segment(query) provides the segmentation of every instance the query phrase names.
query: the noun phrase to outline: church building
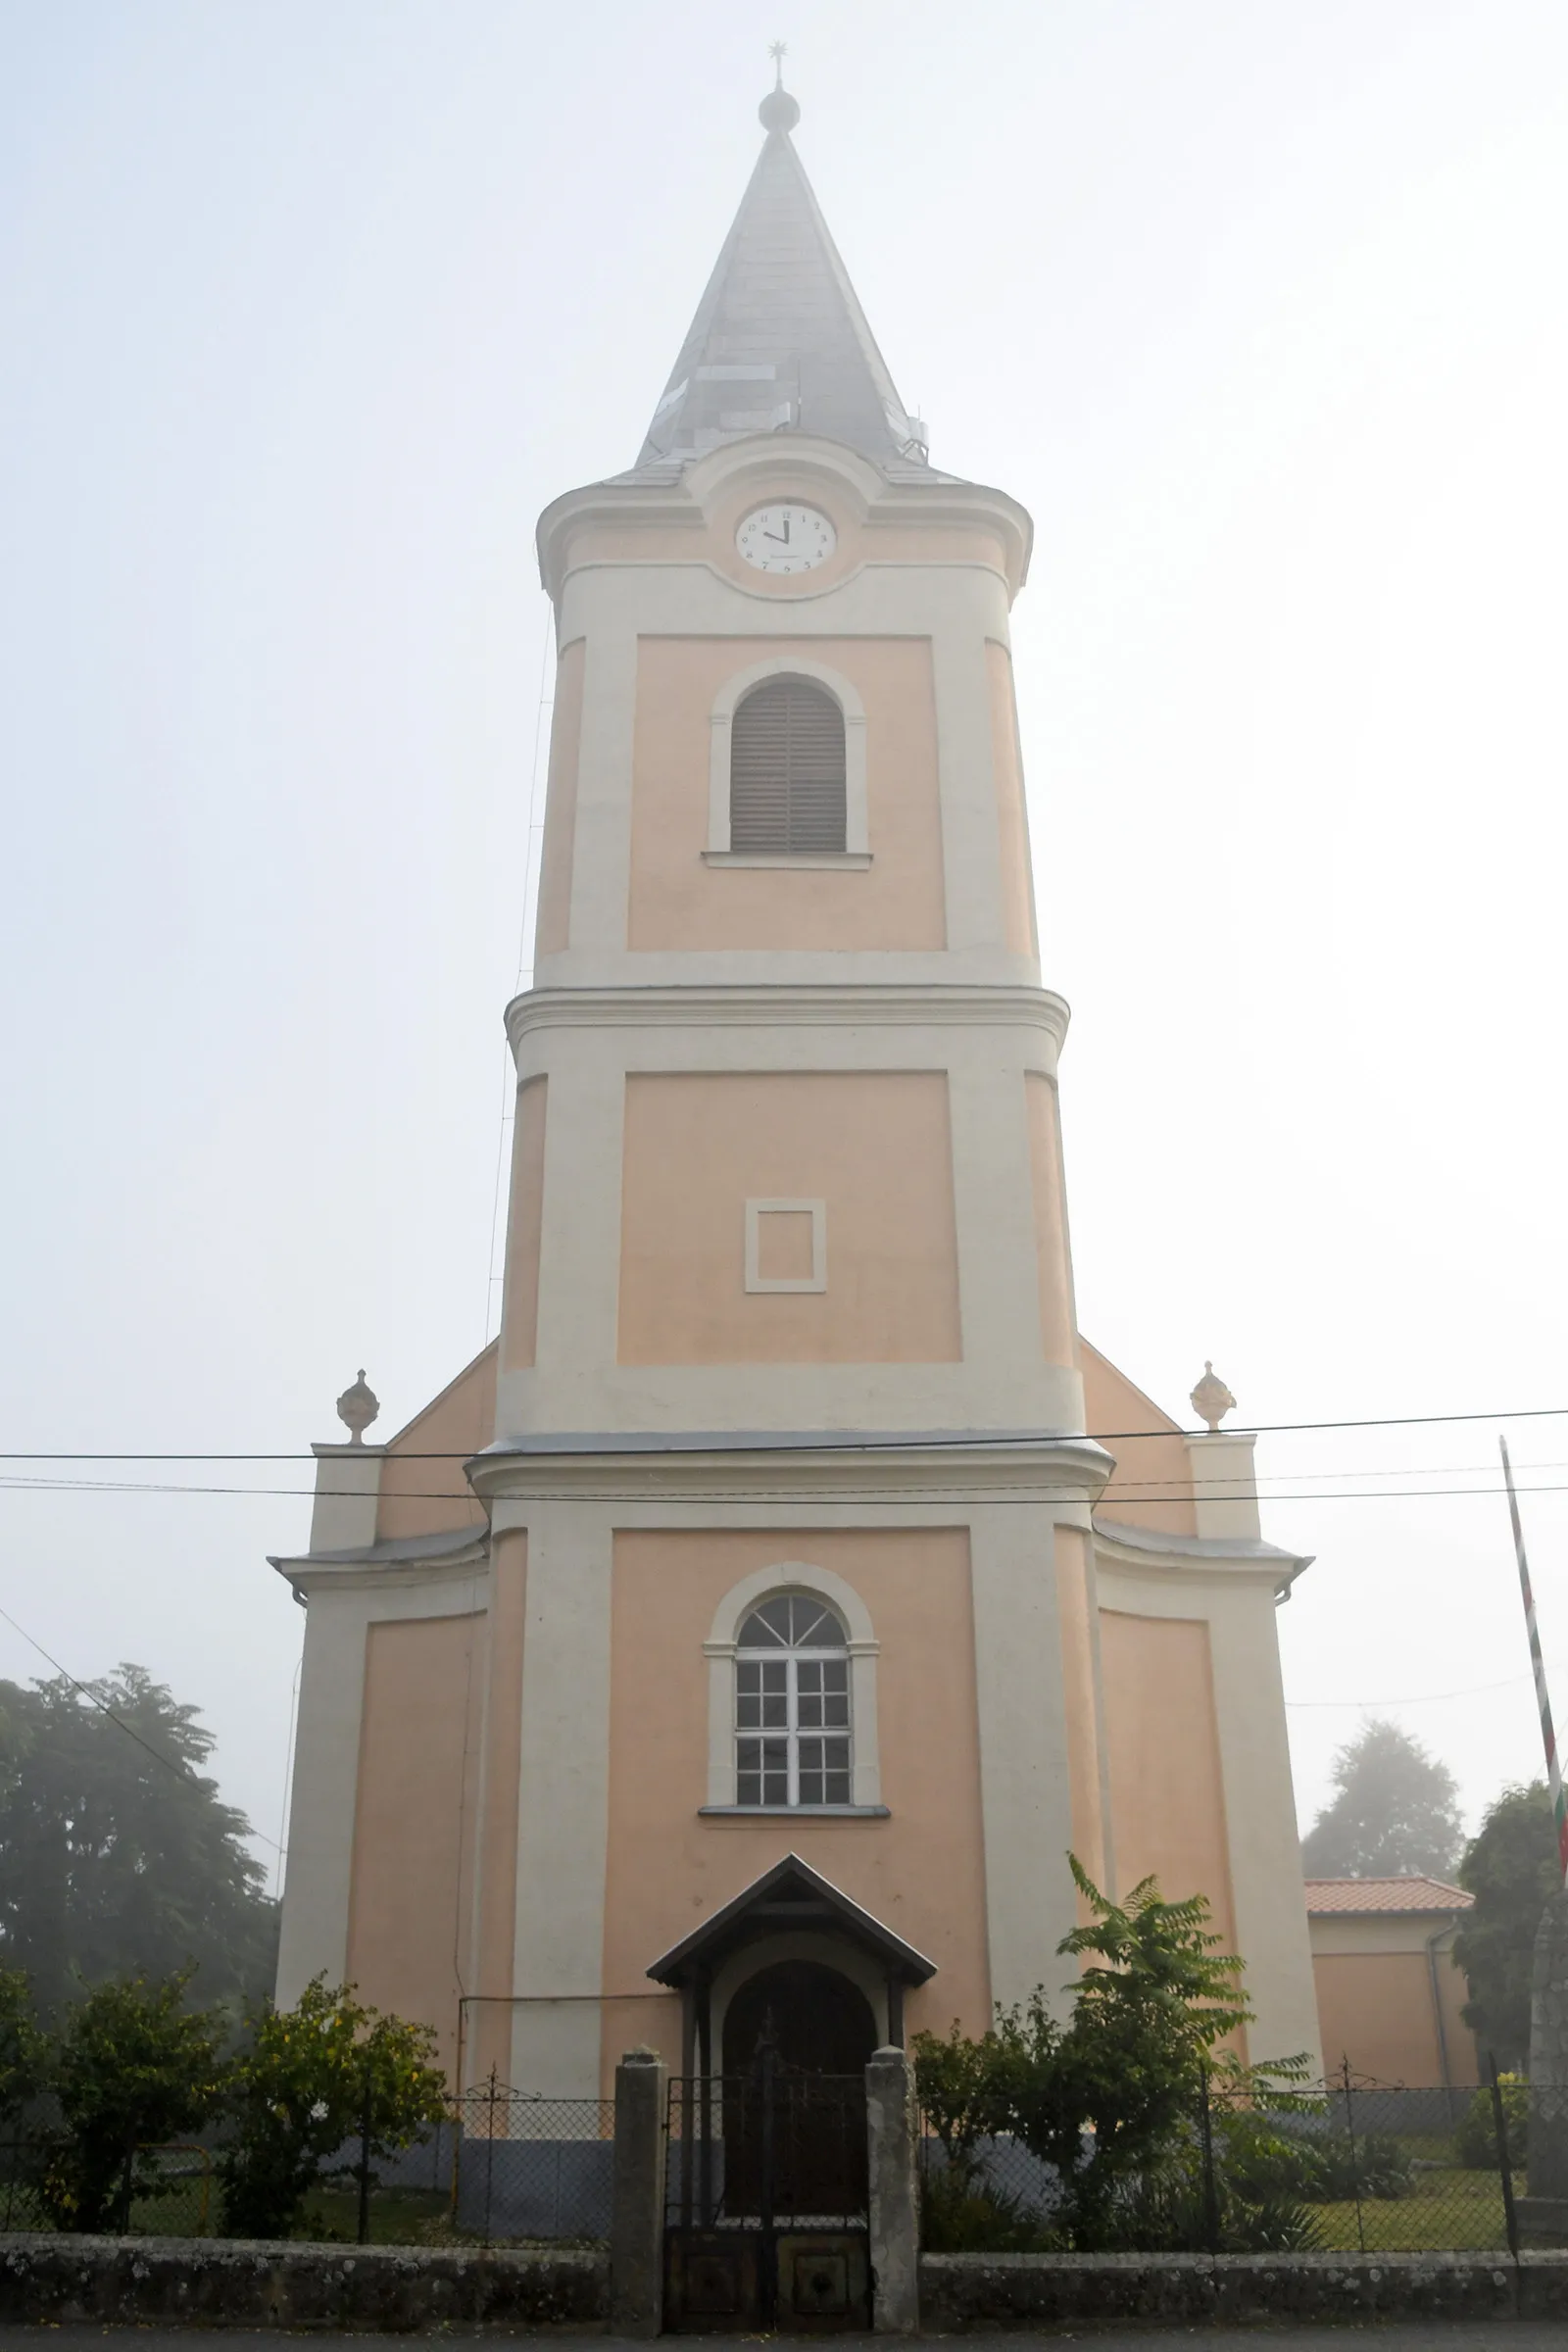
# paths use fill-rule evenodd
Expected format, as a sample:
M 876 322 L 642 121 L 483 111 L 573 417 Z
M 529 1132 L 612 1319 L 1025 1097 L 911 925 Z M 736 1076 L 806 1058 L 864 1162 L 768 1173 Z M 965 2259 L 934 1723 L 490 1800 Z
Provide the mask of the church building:
M 1041 1984 L 1059 2002 L 1077 1903 L 1068 1855 L 1118 1893 L 1152 1872 L 1172 1898 L 1202 1890 L 1255 2003 L 1252 2057 L 1317 2051 L 1318 2033 L 1274 1616 L 1305 1561 L 1261 1540 L 1250 1436 L 1220 1431 L 1221 1383 L 1194 1392 L 1210 1429 L 1191 1435 L 1096 1350 L 1077 1326 L 1057 1102 L 1067 1005 L 1043 986 L 1008 631 L 1030 560 L 1031 518 L 1007 493 L 936 468 L 874 340 L 791 140 L 800 109 L 780 86 L 763 102 L 764 146 L 634 466 L 551 504 L 537 537 L 559 646 L 533 985 L 506 1008 L 517 1084 L 501 1335 L 386 1445 L 364 1439 L 377 1406 L 362 1378 L 339 1402 L 350 1441 L 320 1446 L 310 1549 L 274 1562 L 307 1611 L 277 1993 L 287 2004 L 317 1973 L 436 2029 L 453 2084 L 598 2096 L 622 2050 L 647 2043 L 682 2073 L 745 2067 L 765 2020 L 785 2060 L 839 2073 L 920 2028 L 977 2030 Z

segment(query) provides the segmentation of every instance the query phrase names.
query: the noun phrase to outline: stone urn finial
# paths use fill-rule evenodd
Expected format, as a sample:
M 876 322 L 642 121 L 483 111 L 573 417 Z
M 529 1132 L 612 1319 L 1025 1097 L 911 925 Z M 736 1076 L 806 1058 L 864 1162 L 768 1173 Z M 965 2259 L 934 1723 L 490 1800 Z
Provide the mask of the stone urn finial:
M 350 1442 L 355 1445 L 363 1444 L 365 1431 L 379 1416 L 379 1401 L 367 1384 L 364 1368 L 360 1368 L 355 1382 L 336 1400 L 336 1412 L 351 1434 Z
M 1225 1414 L 1236 1407 L 1236 1399 L 1222 1379 L 1215 1375 L 1211 1361 L 1205 1360 L 1203 1376 L 1196 1385 L 1190 1396 L 1190 1401 L 1200 1419 L 1206 1424 L 1210 1434 L 1217 1434 L 1219 1425 Z

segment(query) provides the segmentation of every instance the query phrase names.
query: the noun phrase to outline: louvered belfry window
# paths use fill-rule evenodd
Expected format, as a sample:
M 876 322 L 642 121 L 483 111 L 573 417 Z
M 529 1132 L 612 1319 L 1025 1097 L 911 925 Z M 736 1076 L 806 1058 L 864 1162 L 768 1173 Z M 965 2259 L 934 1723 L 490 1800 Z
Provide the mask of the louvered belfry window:
M 846 750 L 843 711 L 830 694 L 808 681 L 788 677 L 770 680 L 755 688 L 735 710 L 731 727 L 730 846 L 732 853 L 774 855 L 844 853 L 846 846 Z

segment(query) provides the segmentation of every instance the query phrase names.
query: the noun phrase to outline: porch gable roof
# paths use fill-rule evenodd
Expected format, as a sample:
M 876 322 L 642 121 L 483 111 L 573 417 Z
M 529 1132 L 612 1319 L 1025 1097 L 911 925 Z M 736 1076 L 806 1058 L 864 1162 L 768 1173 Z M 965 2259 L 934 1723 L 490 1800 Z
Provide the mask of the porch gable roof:
M 793 1928 L 830 1928 L 838 1931 L 907 1985 L 921 1985 L 937 1973 L 937 1965 L 911 1946 L 793 1852 L 760 1876 L 651 1966 L 646 1973 L 654 1981 L 679 1988 L 711 1974 L 730 1953 L 749 1942 Z

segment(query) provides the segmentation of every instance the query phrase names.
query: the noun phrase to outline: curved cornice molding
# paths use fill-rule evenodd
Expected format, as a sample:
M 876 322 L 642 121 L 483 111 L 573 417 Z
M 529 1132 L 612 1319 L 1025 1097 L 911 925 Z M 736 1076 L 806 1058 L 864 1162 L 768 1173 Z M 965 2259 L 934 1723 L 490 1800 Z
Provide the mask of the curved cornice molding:
M 558 601 L 568 568 L 570 536 L 583 522 L 633 529 L 651 527 L 707 533 L 718 509 L 742 485 L 758 496 L 814 481 L 835 491 L 861 524 L 984 523 L 999 535 L 1004 554 L 1004 573 L 1009 593 L 1015 595 L 1027 579 L 1034 528 L 1028 511 L 1003 490 L 940 475 L 921 482 L 893 481 L 849 446 L 818 439 L 773 433 L 725 444 L 687 466 L 676 483 L 645 484 L 610 481 L 579 486 L 551 501 L 538 519 L 536 538 L 542 584 Z M 694 545 L 691 561 L 704 560 Z
M 689 1500 L 693 1502 L 777 1500 L 786 1482 L 800 1481 L 808 1498 L 834 1504 L 941 1501 L 958 1507 L 1038 1485 L 1042 1503 L 1079 1504 L 1101 1493 L 1113 1468 L 1112 1457 L 1093 1439 L 1064 1435 L 846 1433 L 841 1437 L 784 1432 L 775 1437 L 653 1436 L 638 1442 L 562 1433 L 502 1440 L 465 1465 L 474 1491 L 490 1507 L 510 1499 Z
M 487 1525 L 418 1537 L 378 1542 L 368 1546 L 292 1555 L 269 1555 L 269 1562 L 292 1587 L 300 1599 L 318 1590 L 390 1588 L 415 1583 L 437 1584 L 465 1581 L 489 1568 L 490 1530 Z
M 1222 1576 L 1227 1580 L 1267 1582 L 1282 1598 L 1299 1575 L 1312 1564 L 1312 1555 L 1298 1555 L 1256 1538 L 1207 1538 L 1190 1537 L 1102 1518 L 1097 1511 L 1092 1522 L 1097 1567 L 1112 1573 Z
M 511 1002 L 504 1017 L 514 1053 L 527 1032 L 549 1028 L 638 1026 L 742 1027 L 773 1023 L 801 1026 L 1014 1025 L 1045 1031 L 1060 1050 L 1071 1014 L 1064 999 L 1046 989 L 1002 985 L 705 985 L 530 990 Z

